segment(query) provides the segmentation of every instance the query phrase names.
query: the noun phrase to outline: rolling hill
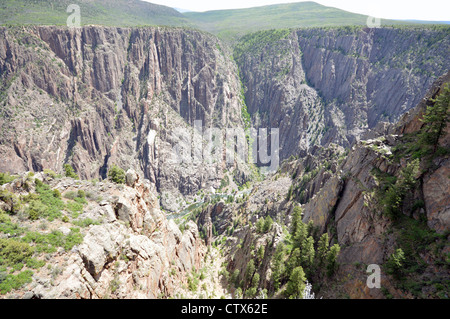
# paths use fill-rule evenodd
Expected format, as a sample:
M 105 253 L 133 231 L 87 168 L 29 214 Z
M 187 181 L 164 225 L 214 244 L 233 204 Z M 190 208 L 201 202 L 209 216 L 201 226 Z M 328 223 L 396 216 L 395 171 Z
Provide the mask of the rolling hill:
M 318 27 L 360 25 L 366 25 L 368 16 L 349 12 L 335 8 L 324 6 L 314 2 L 300 2 L 298 3 L 282 4 L 257 7 L 246 9 L 224 10 L 201 12 L 190 12 L 184 13 L 192 22 L 203 30 L 210 32 L 217 35 L 224 40 L 231 40 L 248 33 L 263 30 L 285 28 Z M 415 24 L 412 22 L 393 20 L 381 20 L 382 25 L 407 24 Z
M 174 9 L 168 7 L 137 0 L 60 0 L 56 1 L 44 0 L 2 0 L 0 3 L 0 25 L 65 25 L 68 17 L 71 14 L 66 12 L 67 8 L 70 4 L 76 4 L 80 6 L 81 12 L 81 25 L 126 26 L 155 25 L 176 26 L 189 26 L 191 25 L 187 18 Z

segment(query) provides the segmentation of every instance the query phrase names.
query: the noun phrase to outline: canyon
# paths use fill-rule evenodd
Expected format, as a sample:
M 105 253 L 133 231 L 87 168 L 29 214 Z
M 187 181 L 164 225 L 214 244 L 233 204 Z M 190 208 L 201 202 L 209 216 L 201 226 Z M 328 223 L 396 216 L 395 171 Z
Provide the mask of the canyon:
M 420 243 L 426 248 L 407 262 L 418 262 L 422 267 L 414 280 L 425 284 L 421 289 L 402 286 L 389 276 L 383 276 L 383 290 L 370 290 L 365 285 L 365 264 L 385 265 L 397 246 L 405 248 L 404 236 L 396 223 L 381 213 L 376 191 L 387 174 L 399 180 L 411 160 L 411 154 L 401 153 L 398 162 L 393 159 L 407 143 L 404 137 L 424 129 L 421 119 L 439 95 L 445 96 L 445 84 L 449 82 L 449 27 L 341 27 L 262 31 L 244 36 L 233 46 L 206 32 L 184 28 L 152 27 L 129 28 L 94 26 L 71 28 L 52 26 L 0 27 L 0 171 L 17 177 L 2 187 L 2 191 L 29 197 L 35 192 L 24 186 L 40 180 L 62 194 L 80 189 L 91 195 L 80 217 L 73 217 L 73 222 L 88 218 L 102 222 L 81 229 L 85 240 L 72 251 L 57 251 L 53 267 L 66 269 L 54 280 L 47 280 L 45 274 L 35 274 L 29 292 L 19 291 L 17 297 L 42 298 L 134 298 L 199 297 L 187 288 L 181 293 L 175 287 L 191 285 L 201 277 L 206 295 L 235 297 L 238 289 L 280 297 L 272 278 L 277 247 L 286 240 L 296 207 L 301 207 L 303 222 L 312 222 L 318 235 L 329 234 L 329 245 L 340 244 L 339 267 L 334 277 L 311 276 L 315 291 L 325 298 L 435 297 L 448 288 L 448 271 L 442 258 L 448 251 L 448 152 L 438 153 L 426 167 L 426 157 L 419 157 L 421 172 L 415 176 L 420 182 L 410 197 L 402 198 L 401 221 L 437 235 Z M 177 163 L 172 160 L 176 145 L 190 146 L 193 140 L 176 132 L 190 132 L 200 145 L 206 142 L 196 133 L 195 122 L 201 121 L 203 128 L 279 129 L 281 166 L 275 174 L 261 174 L 262 163 L 243 160 L 206 162 Z M 126 171 L 126 184 L 118 185 L 108 180 L 108 172 L 114 164 Z M 270 217 L 273 222 L 266 233 L 256 230 L 258 221 Z M 72 167 L 81 180 L 62 177 L 66 164 Z M 436 147 L 448 149 L 448 125 Z M 249 282 L 246 273 L 249 262 L 257 264 Z M 14 211 L 4 195 L 1 210 L 7 212 Z M 214 258 L 218 264 L 215 270 L 201 272 Z M 56 222 L 50 229 L 68 228 L 67 222 Z M 60 176 L 49 178 L 49 170 Z M 18 224 L 21 216 L 12 214 Z M 172 213 L 182 216 L 171 220 Z

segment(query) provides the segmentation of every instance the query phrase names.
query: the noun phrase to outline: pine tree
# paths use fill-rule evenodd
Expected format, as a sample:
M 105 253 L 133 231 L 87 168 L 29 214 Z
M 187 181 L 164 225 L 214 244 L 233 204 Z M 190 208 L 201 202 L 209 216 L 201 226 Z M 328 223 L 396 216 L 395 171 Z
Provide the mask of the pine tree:
M 271 217 L 269 216 L 268 215 L 264 221 L 263 230 L 264 234 L 265 233 L 269 232 L 271 230 L 273 223 L 273 221 Z
M 448 82 L 444 87 L 442 92 L 436 99 L 432 101 L 434 105 L 428 107 L 422 120 L 425 125 L 420 136 L 420 142 L 428 144 L 433 146 L 435 153 L 441 136 L 450 118 L 450 85 Z
M 75 172 L 71 165 L 67 164 L 66 163 L 63 167 L 65 172 L 65 176 L 70 178 L 79 179 L 78 175 Z
M 301 250 L 304 248 L 308 233 L 307 229 L 307 225 L 305 224 L 300 220 L 297 224 L 297 228 L 295 232 L 294 241 L 294 247 L 297 247 L 301 249 Z
M 317 250 L 316 257 L 317 262 L 316 263 L 318 268 L 321 269 L 326 261 L 327 253 L 329 245 L 329 238 L 328 233 L 324 233 L 320 238 L 318 244 Z
M 125 183 L 125 174 L 124 170 L 115 165 L 112 165 L 112 166 L 108 173 L 108 176 L 114 183 L 121 184 Z
M 290 277 L 289 281 L 287 285 L 286 292 L 290 299 L 302 299 L 303 297 L 303 293 L 305 290 L 307 281 L 303 268 L 300 266 L 294 269 Z
M 301 216 L 302 212 L 302 208 L 299 206 L 295 206 L 293 212 L 292 220 L 291 225 L 291 234 L 294 239 L 297 230 L 298 224 L 298 223 L 302 222 L 302 218 Z
M 259 218 L 257 222 L 256 223 L 256 228 L 258 234 L 259 232 L 261 235 L 264 231 L 264 226 L 265 222 L 263 218 Z
M 254 261 L 252 258 L 247 265 L 246 271 L 245 274 L 245 280 L 248 287 L 251 283 L 251 281 L 255 271 L 255 266 Z
M 285 263 L 284 259 L 285 255 L 285 247 L 283 243 L 280 243 L 277 247 L 274 254 L 272 264 L 272 279 L 274 287 L 275 293 L 280 288 L 283 275 L 285 271 Z
M 327 274 L 328 276 L 332 276 L 334 274 L 338 267 L 337 258 L 340 252 L 340 247 L 337 243 L 330 248 L 330 249 L 327 254 Z
M 315 253 L 314 246 L 314 238 L 311 236 L 305 240 L 305 244 L 301 252 L 301 258 L 300 256 L 302 266 L 307 272 L 309 274 L 313 271 L 312 267 L 314 262 Z
M 296 267 L 300 265 L 300 256 L 301 256 L 299 248 L 295 248 L 291 255 L 286 263 L 286 267 L 285 270 L 286 278 L 288 278 L 292 272 Z

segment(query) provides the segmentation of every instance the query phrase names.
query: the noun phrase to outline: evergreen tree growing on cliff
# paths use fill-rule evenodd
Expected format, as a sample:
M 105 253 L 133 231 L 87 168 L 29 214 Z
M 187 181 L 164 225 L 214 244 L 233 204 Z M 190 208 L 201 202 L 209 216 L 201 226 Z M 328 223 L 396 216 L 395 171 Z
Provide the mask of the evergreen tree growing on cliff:
M 75 179 L 79 179 L 79 177 L 75 172 L 71 165 L 67 164 L 66 164 L 62 167 L 64 168 L 65 176 L 71 178 Z
M 428 106 L 426 111 L 422 120 L 425 126 L 422 129 L 420 136 L 420 140 L 421 144 L 427 144 L 433 147 L 433 153 L 435 153 L 439 144 L 439 140 L 450 118 L 450 83 L 447 83 L 443 88 L 442 93 L 435 99 L 431 101 L 435 104 Z
M 328 249 L 329 245 L 329 238 L 328 233 L 324 233 L 320 238 L 318 244 L 316 256 L 316 264 L 319 269 L 323 269 L 322 268 L 325 263 Z
M 108 173 L 108 176 L 112 182 L 119 184 L 124 184 L 125 182 L 125 174 L 124 170 L 115 165 L 112 165 L 112 166 Z
M 330 249 L 327 254 L 327 275 L 331 277 L 334 274 L 338 267 L 337 258 L 339 254 L 341 249 L 339 245 L 338 244 L 334 244 Z
M 272 273 L 272 278 L 275 292 L 278 291 L 281 286 L 281 281 L 283 277 L 283 275 L 285 271 L 285 245 L 281 242 L 277 247 L 273 258 Z
M 307 281 L 303 268 L 300 266 L 294 269 L 289 279 L 286 290 L 286 294 L 288 295 L 290 299 L 299 299 L 303 298 L 303 293 L 305 290 Z

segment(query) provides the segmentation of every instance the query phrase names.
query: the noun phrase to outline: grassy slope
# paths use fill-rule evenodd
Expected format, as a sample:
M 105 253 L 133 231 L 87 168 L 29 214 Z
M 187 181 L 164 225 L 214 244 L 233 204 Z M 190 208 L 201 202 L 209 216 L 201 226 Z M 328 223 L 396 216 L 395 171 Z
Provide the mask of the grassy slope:
M 189 12 L 183 14 L 202 29 L 215 34 L 224 39 L 228 40 L 239 37 L 247 33 L 261 30 L 285 28 L 316 27 L 358 25 L 366 25 L 368 16 L 356 14 L 330 7 L 323 6 L 314 2 L 302 2 L 298 3 L 274 5 L 245 9 L 212 11 L 204 12 Z M 382 20 L 382 24 L 406 24 L 409 22 L 389 20 Z
M 184 26 L 190 26 L 188 19 L 174 9 L 167 7 L 136 0 L 60 0 L 56 1 L 48 0 L 2 0 L 0 3 L 0 25 L 21 25 L 32 24 L 55 25 L 66 25 L 67 19 L 71 13 L 66 13 L 67 7 L 71 4 L 79 4 L 81 11 L 81 24 L 85 25 L 128 26 L 151 25 Z

